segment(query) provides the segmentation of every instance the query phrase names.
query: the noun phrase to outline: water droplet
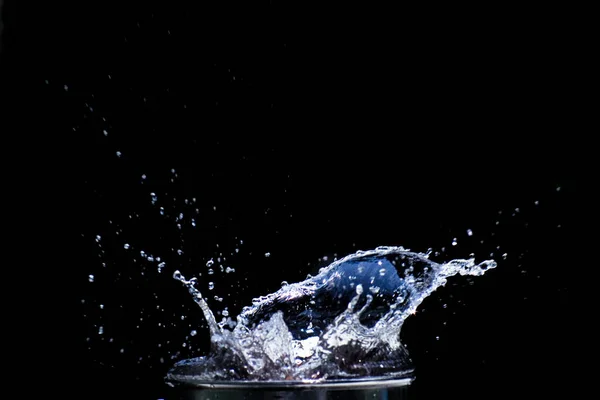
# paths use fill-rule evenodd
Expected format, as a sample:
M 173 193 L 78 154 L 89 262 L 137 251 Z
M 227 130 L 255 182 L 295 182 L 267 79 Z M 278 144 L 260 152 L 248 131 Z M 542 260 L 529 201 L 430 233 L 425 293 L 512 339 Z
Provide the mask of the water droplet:
M 89 280 L 89 282 L 94 282 L 94 275 L 92 275 L 90 274 L 88 278 Z
M 473 235 L 473 231 L 471 229 L 467 229 L 467 234 L 468 236 L 472 236 Z
M 356 284 L 356 292 L 359 296 L 360 295 L 363 293 L 363 288 L 362 284 L 358 284 L 357 286 Z
M 116 156 L 120 158 L 122 155 L 123 154 L 119 151 L 116 151 Z
M 208 288 L 209 290 L 213 290 L 214 288 L 214 282 L 209 282 L 208 284 Z
M 105 332 L 104 331 L 103 326 L 100 326 L 98 330 L 98 334 L 101 335 Z
M 265 257 L 268 257 L 266 258 L 270 257 L 271 253 L 270 255 L 270 252 L 266 252 L 268 253 L 265 253 Z
M 126 243 L 125 245 L 124 243 L 124 249 L 129 249 L 130 247 L 130 245 Z
M 222 315 L 225 317 L 229 316 L 229 313 L 226 307 L 222 312 Z
M 64 91 L 68 91 L 69 87 L 68 89 L 68 85 L 65 84 L 63 87 L 64 89 Z
M 387 269 L 385 268 L 381 268 L 379 271 L 379 275 L 381 276 L 385 276 L 385 275 L 387 271 Z
M 96 242 L 100 242 L 101 238 L 101 236 L 100 235 L 96 235 Z
M 505 259 L 506 261 L 506 259 L 508 255 L 509 254 L 505 253 L 502 255 L 503 259 Z
M 378 286 L 372 286 L 368 289 L 374 294 L 375 294 L 379 293 L 380 289 Z
M 178 249 L 177 252 L 178 255 L 182 255 L 183 253 L 184 252 L 180 249 Z
M 197 333 L 197 331 L 195 330 L 193 330 L 190 332 L 191 336 L 195 336 Z
M 214 274 L 214 270 L 213 269 L 209 269 L 208 271 L 208 275 L 213 275 Z
M 102 304 L 100 304 L 99 307 L 100 309 L 104 309 L 104 305 Z
M 235 272 L 235 269 L 230 267 L 227 267 L 225 271 L 227 273 L 231 273 Z
M 207 261 L 206 265 L 207 267 L 211 267 L 214 263 L 213 259 L 211 257 L 211 259 Z
M 453 238 L 452 243 L 451 242 L 452 246 L 456 246 L 457 244 L 457 239 L 455 238 Z

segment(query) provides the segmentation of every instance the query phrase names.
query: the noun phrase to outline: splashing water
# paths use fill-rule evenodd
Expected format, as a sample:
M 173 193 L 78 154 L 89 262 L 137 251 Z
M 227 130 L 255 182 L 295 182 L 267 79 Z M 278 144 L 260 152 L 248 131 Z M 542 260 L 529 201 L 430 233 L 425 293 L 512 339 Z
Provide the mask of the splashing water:
M 448 277 L 458 274 L 479 276 L 497 265 L 492 259 L 475 265 L 474 259 L 461 259 L 439 264 L 428 259 L 429 254 L 415 253 L 401 247 L 379 247 L 369 251 L 361 251 L 343 258 L 320 270 L 319 274 L 304 281 L 285 285 L 277 292 L 253 300 L 253 305 L 244 308 L 234 321 L 228 318 L 218 323 L 199 290 L 195 288 L 196 278 L 186 280 L 178 270 L 173 276 L 185 285 L 202 311 L 210 329 L 211 355 L 178 362 L 168 373 L 167 380 L 177 382 L 228 381 L 317 381 L 377 377 L 401 378 L 412 374 L 412 366 L 407 351 L 400 341 L 400 331 L 404 322 L 435 289 L 445 284 Z

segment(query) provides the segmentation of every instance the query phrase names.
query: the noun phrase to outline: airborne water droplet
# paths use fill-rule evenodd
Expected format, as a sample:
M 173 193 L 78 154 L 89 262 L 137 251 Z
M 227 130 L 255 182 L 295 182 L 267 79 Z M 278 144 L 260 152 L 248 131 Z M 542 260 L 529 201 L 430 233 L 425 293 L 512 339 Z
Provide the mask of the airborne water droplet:
M 89 282 L 94 282 L 94 275 L 90 274 L 88 277 Z

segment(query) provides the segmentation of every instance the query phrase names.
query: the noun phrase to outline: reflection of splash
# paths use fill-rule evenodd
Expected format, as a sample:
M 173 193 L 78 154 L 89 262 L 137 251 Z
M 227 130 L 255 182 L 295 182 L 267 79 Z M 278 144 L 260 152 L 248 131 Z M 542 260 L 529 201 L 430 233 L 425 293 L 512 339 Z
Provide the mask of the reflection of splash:
M 473 259 L 453 260 L 442 265 L 429 260 L 427 254 L 411 252 L 401 247 L 379 247 L 374 250 L 357 252 L 333 263 L 320 271 L 318 275 L 297 283 L 286 285 L 276 292 L 253 300 L 253 306 L 245 307 L 234 323 L 231 319 L 217 323 L 211 311 L 195 286 L 196 279 L 186 280 L 177 270 L 173 276 L 186 286 L 202 310 L 210 327 L 212 352 L 211 356 L 178 362 L 168 375 L 169 380 L 266 380 L 270 381 L 291 380 L 297 381 L 389 376 L 398 377 L 407 376 L 412 370 L 408 353 L 400 341 L 400 331 L 403 323 L 436 288 L 445 284 L 448 277 L 458 274 L 479 276 L 497 265 L 492 259 L 476 265 Z

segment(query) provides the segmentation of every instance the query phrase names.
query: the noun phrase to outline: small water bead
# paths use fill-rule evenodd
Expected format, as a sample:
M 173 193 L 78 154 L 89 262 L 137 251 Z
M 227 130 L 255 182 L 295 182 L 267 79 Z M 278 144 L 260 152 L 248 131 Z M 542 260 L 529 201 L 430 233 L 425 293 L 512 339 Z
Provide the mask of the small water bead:
M 381 268 L 379 271 L 379 275 L 381 276 L 385 276 L 386 272 L 387 272 L 386 268 Z
M 119 151 L 116 151 L 116 156 L 120 158 L 122 155 L 123 154 Z
M 190 333 L 191 336 L 194 336 L 198 333 L 197 332 L 196 330 L 192 330 Z
M 214 288 L 214 282 L 209 282 L 208 284 L 208 288 L 209 290 L 213 290 Z
M 473 235 L 473 231 L 471 229 L 467 229 L 467 234 L 468 236 L 472 236 Z
M 100 242 L 101 238 L 101 236 L 100 235 L 96 235 L 96 240 L 95 238 L 96 242 Z
M 226 273 L 231 273 L 235 272 L 235 269 L 230 267 L 227 267 L 225 270 Z
M 229 312 L 226 307 L 221 313 L 224 317 L 228 317 L 229 316 Z
M 178 255 L 182 255 L 183 253 L 184 252 L 180 249 L 178 249 L 177 252 Z
M 209 269 L 207 273 L 209 274 L 207 275 L 213 275 L 214 274 L 214 270 L 213 269 Z
M 104 333 L 104 329 L 103 326 L 100 326 L 98 329 L 98 334 L 101 335 Z
M 88 277 L 89 282 L 94 282 L 94 275 L 90 274 Z
M 271 253 L 267 252 L 266 254 L 265 252 L 265 257 L 268 257 L 266 258 L 270 257 Z
M 358 284 L 357 286 L 356 284 L 356 292 L 359 296 L 360 295 L 363 293 L 363 288 L 362 284 Z
M 452 243 L 451 242 L 452 246 L 456 246 L 457 244 L 457 238 L 453 238 Z
M 214 263 L 213 259 L 212 258 L 206 262 L 206 267 L 211 267 Z
M 104 305 L 102 304 L 100 304 L 99 307 L 100 309 L 104 309 Z
M 126 243 L 126 244 L 123 245 L 124 249 L 129 249 L 130 247 L 130 245 Z

